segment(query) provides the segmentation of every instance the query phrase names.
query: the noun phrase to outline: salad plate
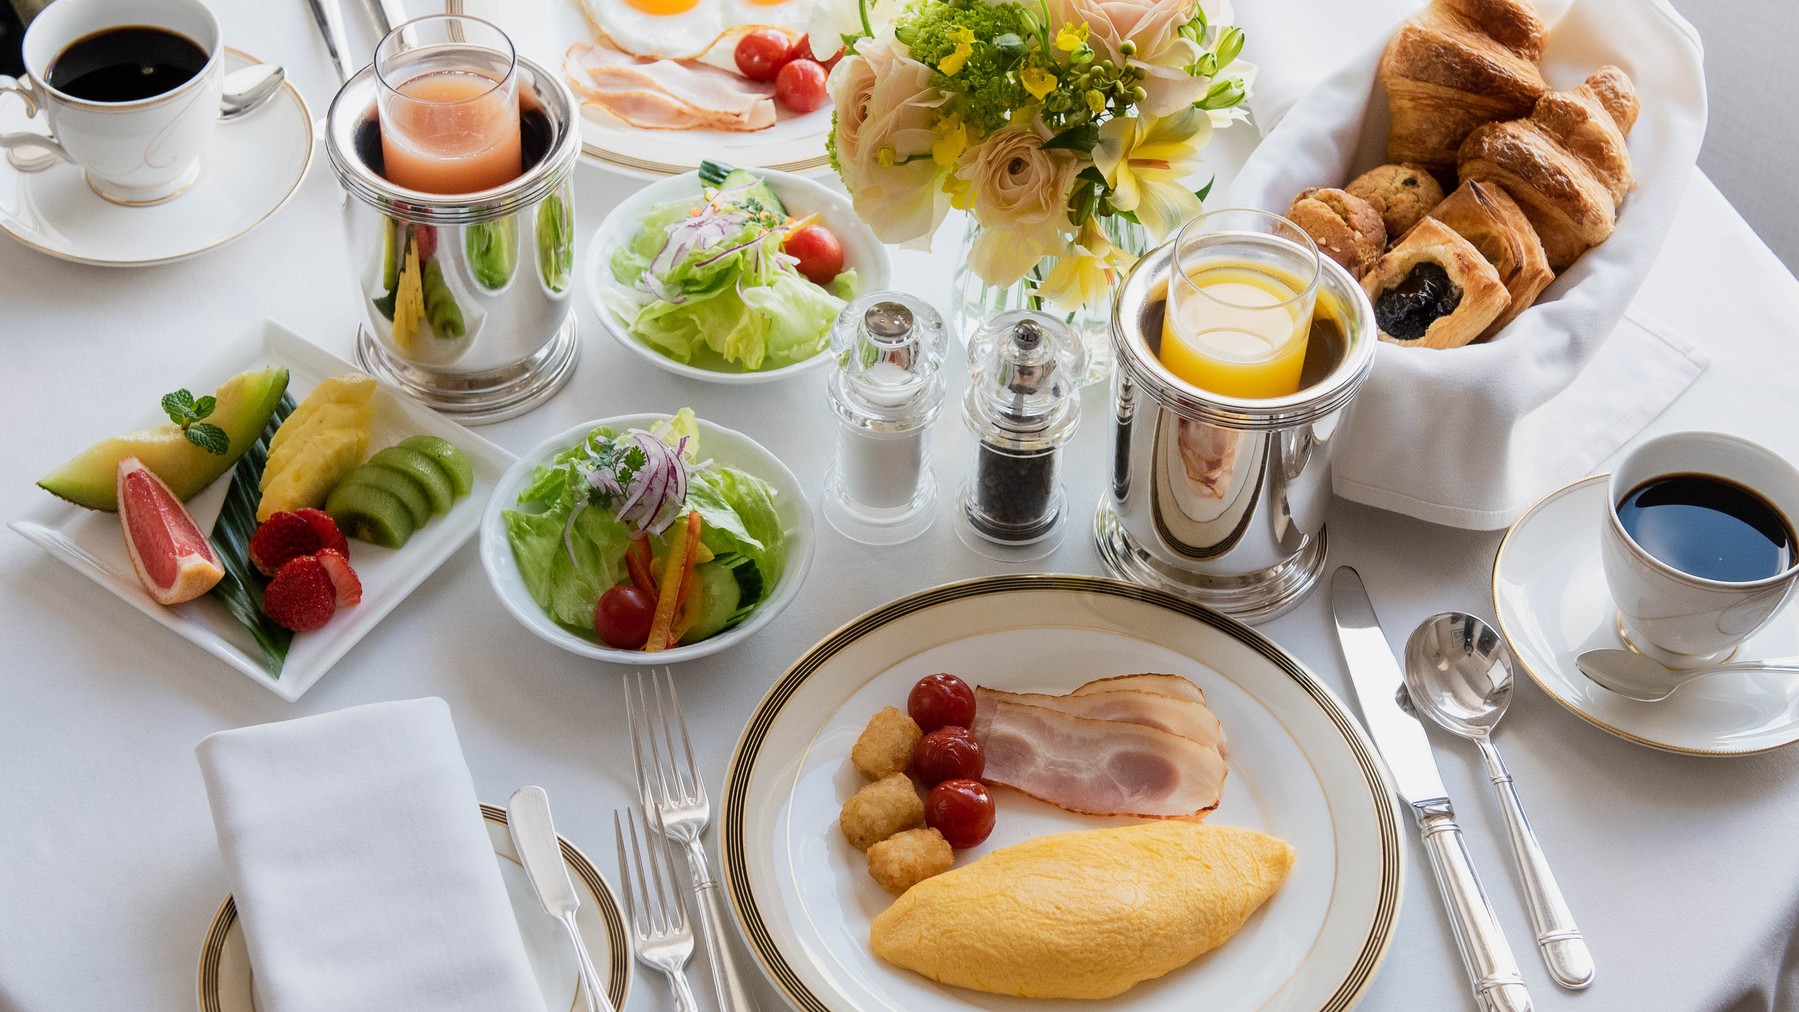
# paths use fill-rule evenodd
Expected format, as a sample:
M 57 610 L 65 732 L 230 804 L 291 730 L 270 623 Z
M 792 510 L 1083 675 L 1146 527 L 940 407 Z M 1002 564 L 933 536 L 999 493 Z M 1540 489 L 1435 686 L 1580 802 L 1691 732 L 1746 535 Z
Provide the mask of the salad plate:
M 249 632 L 210 594 L 174 607 L 161 605 L 147 594 L 132 568 L 116 514 L 87 510 L 42 492 L 36 504 L 8 526 L 168 629 L 290 702 L 298 699 L 474 532 L 487 498 L 513 458 L 509 453 L 386 386 L 378 386 L 373 396 L 374 415 L 370 446 L 379 449 L 416 434 L 440 436 L 464 451 L 473 468 L 473 489 L 444 515 L 419 528 L 402 549 L 391 550 L 356 541 L 351 560 L 364 588 L 361 604 L 341 610 L 325 627 L 295 635 L 279 676 L 270 672 Z M 161 395 L 175 386 L 211 391 L 223 380 L 247 369 L 281 365 L 290 371 L 288 389 L 297 401 L 322 380 L 359 370 L 271 320 L 248 331 L 209 367 L 147 379 L 145 385 L 121 398 L 153 410 L 123 422 L 164 421 L 151 415 Z M 186 503 L 201 530 L 212 530 L 230 480 L 229 472 Z M 82 433 L 88 439 L 103 432 Z
M 530 631 L 546 641 L 578 655 L 619 664 L 672 664 L 711 655 L 746 639 L 773 620 L 796 596 L 809 568 L 813 549 L 813 514 L 797 478 L 778 458 L 746 435 L 698 418 L 697 435 L 701 460 L 742 471 L 765 482 L 772 491 L 774 513 L 784 536 L 778 555 L 779 575 L 747 616 L 714 636 L 654 653 L 615 648 L 557 621 L 534 599 L 509 534 L 506 512 L 521 507 L 520 494 L 530 487 L 539 468 L 551 465 L 557 456 L 583 443 L 594 430 L 604 425 L 620 435 L 670 421 L 671 415 L 639 414 L 596 420 L 570 428 L 525 452 L 499 480 L 481 520 L 481 558 L 492 587 L 509 613 Z M 564 550 L 566 531 L 554 550 Z
M 607 120 L 583 108 L 582 135 L 584 156 L 612 170 L 647 180 L 693 170 L 705 159 L 725 159 L 742 166 L 811 173 L 829 167 L 826 142 L 832 126 L 832 107 L 828 99 L 822 108 L 803 114 L 780 109 L 775 124 L 759 131 L 732 131 L 712 129 L 637 130 Z M 520 3 L 507 0 L 444 0 L 444 13 L 478 16 L 502 28 L 513 41 L 519 53 L 544 65 L 562 70 L 571 46 L 593 43 L 599 38 L 579 0 L 548 0 L 542 3 Z M 706 62 L 729 62 L 730 53 L 715 53 Z M 766 12 L 750 4 L 748 8 L 764 21 Z M 693 9 L 694 16 L 709 13 L 704 5 Z
M 1520 516 L 1499 546 L 1494 563 L 1493 600 L 1499 628 L 1526 672 L 1549 697 L 1591 724 L 1628 741 L 1675 753 L 1711 756 L 1749 755 L 1799 742 L 1799 680 L 1768 672 L 1722 672 L 1697 680 L 1661 702 L 1640 702 L 1606 690 L 1580 672 L 1575 659 L 1585 650 L 1623 647 L 1617 628 L 1618 609 L 1606 582 L 1600 555 L 1600 529 L 1606 515 L 1609 474 L 1599 474 L 1552 492 Z M 1739 648 L 1737 660 L 1799 655 L 1799 608 L 1789 606 Z
M 169 263 L 212 251 L 248 233 L 283 207 L 303 180 L 313 148 L 312 115 L 292 80 L 283 83 L 273 98 L 253 114 L 217 125 L 209 138 L 200 176 L 186 193 L 164 203 L 147 207 L 125 207 L 102 199 L 88 185 L 81 169 L 63 162 L 41 172 L 22 173 L 0 158 L 0 228 L 28 247 L 64 260 L 99 266 L 132 267 Z M 21 130 L 42 131 L 42 121 L 33 123 L 17 103 L 6 103 L 0 114 L 0 133 Z M 261 62 L 245 53 L 226 48 L 223 69 L 226 73 Z
M 579 971 L 564 928 L 542 908 L 509 836 L 506 809 L 482 804 L 481 812 L 528 956 L 547 1010 L 577 1012 L 586 1007 L 579 983 Z M 576 913 L 577 929 L 606 985 L 612 1008 L 623 1009 L 629 987 L 632 955 L 620 909 L 610 889 L 587 856 L 566 839 L 559 836 L 561 855 L 581 905 Z M 233 898 L 228 896 L 217 912 L 202 945 L 197 984 L 199 1012 L 250 1012 L 255 1008 L 248 954 Z
M 1092 1001 L 1029 1001 L 943 986 L 880 961 L 869 949 L 871 919 L 893 900 L 871 878 L 837 826 L 839 808 L 862 781 L 846 758 L 872 713 L 903 699 L 919 676 L 944 670 L 995 689 L 1064 693 L 1091 679 L 1132 672 L 1166 672 L 1192 679 L 1227 731 L 1229 772 L 1221 804 L 1207 822 L 1259 830 L 1288 840 L 1298 855 L 1289 878 L 1231 941 L 1157 980 L 1146 981 L 1106 1003 L 1106 1007 L 1140 1010 L 1182 1009 L 1343 1010 L 1352 1007 L 1375 974 L 1396 926 L 1405 858 L 1396 803 L 1373 748 L 1339 699 L 1289 654 L 1249 628 L 1202 606 L 1144 587 L 1084 576 L 1022 575 L 977 579 L 916 593 L 855 619 L 813 647 L 773 685 L 750 719 L 728 768 L 720 812 L 724 873 L 732 904 L 753 953 L 793 1006 L 813 1012 L 933 1012 L 956 1009 L 1092 1009 Z M 1053 832 L 1125 825 L 1132 820 L 1079 815 L 1000 789 L 995 830 L 983 845 L 960 853 L 958 862 Z
M 631 245 L 642 229 L 655 227 L 655 209 L 690 199 L 696 204 L 702 201 L 699 173 L 689 172 L 645 186 L 613 208 L 594 233 L 585 257 L 587 294 L 603 327 L 623 347 L 657 367 L 687 378 L 726 384 L 753 384 L 777 381 L 821 366 L 830 360 L 824 339 L 818 352 L 798 362 L 772 369 L 752 371 L 713 368 L 681 362 L 633 336 L 613 305 L 630 286 L 615 277 L 613 263 L 615 252 Z M 814 214 L 841 242 L 845 270 L 856 271 L 855 292 L 881 291 L 889 286 L 892 266 L 887 248 L 856 214 L 852 202 L 841 190 L 791 173 L 760 169 L 750 171 L 764 180 L 795 219 Z

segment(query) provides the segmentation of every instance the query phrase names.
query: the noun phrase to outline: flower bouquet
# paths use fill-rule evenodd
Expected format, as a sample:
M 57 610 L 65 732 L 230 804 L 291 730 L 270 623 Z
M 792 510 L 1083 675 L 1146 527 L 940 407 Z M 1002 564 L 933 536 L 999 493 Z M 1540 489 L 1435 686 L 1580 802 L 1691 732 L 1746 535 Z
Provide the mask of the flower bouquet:
M 845 53 L 827 82 L 836 109 L 829 154 L 860 215 L 885 242 L 925 247 L 951 206 L 972 215 L 967 265 L 984 285 L 1006 290 L 1023 282 L 1030 307 L 1103 308 L 1118 276 L 1142 251 L 1142 234 L 1158 242 L 1200 212 L 1203 195 L 1190 184 L 1212 130 L 1242 118 L 1253 67 L 1239 60 L 1245 34 L 1228 24 L 1222 0 L 1057 0 L 819 0 L 811 28 L 821 48 L 840 35 Z M 1120 243 L 1121 225 L 1138 241 Z

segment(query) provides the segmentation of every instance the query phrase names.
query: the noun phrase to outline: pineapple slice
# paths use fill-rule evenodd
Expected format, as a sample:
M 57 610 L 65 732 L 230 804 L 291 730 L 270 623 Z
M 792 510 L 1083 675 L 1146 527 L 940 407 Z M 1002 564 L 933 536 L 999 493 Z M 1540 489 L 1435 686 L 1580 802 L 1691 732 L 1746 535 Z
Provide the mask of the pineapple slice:
M 260 485 L 262 494 L 257 513 L 259 522 L 278 512 L 309 506 L 321 507 L 339 480 L 364 459 L 370 440 L 374 410 L 371 400 L 375 387 L 373 379 L 358 373 L 325 379 L 302 401 L 274 435 Z

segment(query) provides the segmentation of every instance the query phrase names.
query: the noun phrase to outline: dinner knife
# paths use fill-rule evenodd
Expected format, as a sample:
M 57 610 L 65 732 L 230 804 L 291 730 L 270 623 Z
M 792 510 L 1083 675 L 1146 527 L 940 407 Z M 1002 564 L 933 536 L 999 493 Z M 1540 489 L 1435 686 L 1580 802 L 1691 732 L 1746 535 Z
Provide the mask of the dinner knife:
M 341 82 L 347 82 L 356 68 L 352 67 L 349 61 L 349 48 L 339 0 L 306 0 L 326 44 L 328 53 L 339 75 Z
M 1402 675 L 1357 571 L 1341 565 L 1332 576 L 1332 609 L 1340 645 L 1369 733 L 1390 772 L 1398 794 L 1412 812 L 1431 864 L 1477 1004 L 1486 1012 L 1527 1012 L 1533 1007 L 1515 959 L 1477 875 L 1432 754 L 1424 727 L 1398 702 L 1405 691 Z
M 527 786 L 516 791 L 508 801 L 507 826 L 518 856 L 545 910 L 560 921 L 569 935 L 578 959 L 581 978 L 589 1012 L 615 1012 L 580 934 L 575 916 L 580 904 L 561 855 L 560 841 L 554 828 L 546 792 L 541 787 Z
M 383 37 L 392 32 L 394 28 L 405 22 L 407 17 L 401 0 L 365 0 L 378 29 Z

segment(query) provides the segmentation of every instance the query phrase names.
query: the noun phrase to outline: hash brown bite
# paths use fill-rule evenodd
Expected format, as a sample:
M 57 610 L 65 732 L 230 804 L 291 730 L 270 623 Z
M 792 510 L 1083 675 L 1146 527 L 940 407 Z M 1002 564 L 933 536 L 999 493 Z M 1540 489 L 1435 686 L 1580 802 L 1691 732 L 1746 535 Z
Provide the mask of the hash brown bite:
M 924 804 L 911 780 L 904 773 L 893 773 L 863 787 L 845 804 L 838 824 L 849 842 L 859 850 L 867 851 L 871 846 L 903 831 L 924 825 Z
M 893 895 L 901 895 L 917 883 L 948 870 L 954 865 L 954 854 L 950 845 L 936 828 L 923 828 L 902 831 L 867 848 L 868 872 L 884 890 Z
M 902 710 L 889 706 L 875 713 L 851 750 L 850 759 L 853 766 L 868 780 L 877 781 L 896 773 L 902 773 L 909 767 L 915 748 L 924 734 L 919 725 Z

